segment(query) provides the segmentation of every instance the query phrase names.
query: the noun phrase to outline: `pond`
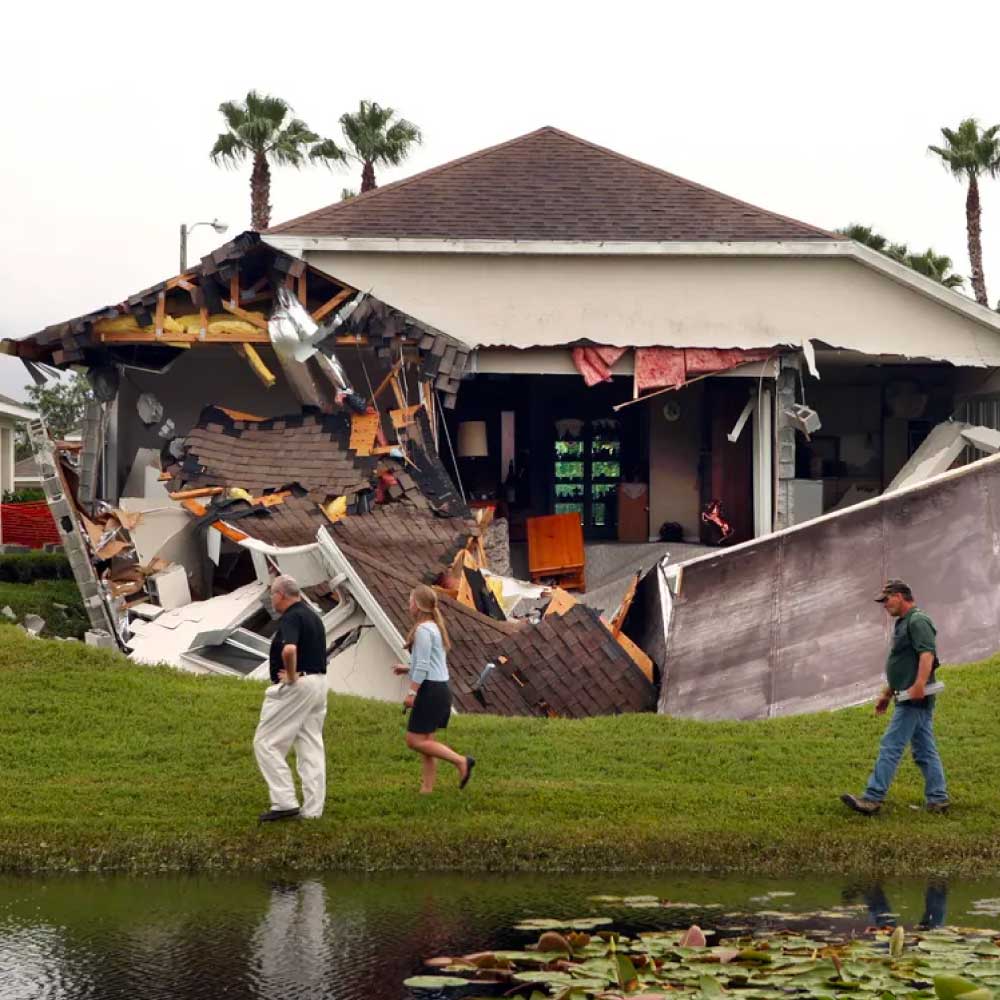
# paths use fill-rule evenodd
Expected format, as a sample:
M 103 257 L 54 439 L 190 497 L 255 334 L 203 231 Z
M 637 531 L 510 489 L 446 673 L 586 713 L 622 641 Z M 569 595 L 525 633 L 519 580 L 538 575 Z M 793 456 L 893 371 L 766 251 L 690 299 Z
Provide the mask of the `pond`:
M 423 965 L 426 958 L 501 949 L 519 950 L 538 940 L 538 931 L 517 930 L 514 925 L 528 918 L 568 921 L 589 917 L 608 919 L 624 934 L 686 927 L 695 922 L 706 928 L 729 926 L 762 929 L 790 923 L 782 914 L 799 914 L 795 929 L 835 927 L 838 934 L 859 933 L 872 922 L 1000 928 L 1000 883 L 899 882 L 752 880 L 731 877 L 604 875 L 482 877 L 421 874 L 369 877 L 331 875 L 283 880 L 257 877 L 110 877 L 6 878 L 0 881 L 0 996 L 5 1000 L 111 1000 L 249 998 L 273 1000 L 407 1000 L 415 995 L 402 984 L 409 977 L 434 972 Z M 619 897 L 595 902 L 593 896 Z

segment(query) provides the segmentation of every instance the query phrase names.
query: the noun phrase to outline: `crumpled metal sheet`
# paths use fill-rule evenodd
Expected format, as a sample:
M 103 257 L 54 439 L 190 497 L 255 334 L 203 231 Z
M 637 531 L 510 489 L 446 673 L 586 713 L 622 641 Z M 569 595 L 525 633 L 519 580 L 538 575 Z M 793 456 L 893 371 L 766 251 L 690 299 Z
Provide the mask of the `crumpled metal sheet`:
M 667 641 L 659 713 L 705 719 L 752 719 L 837 708 L 866 701 L 882 686 L 891 623 L 873 597 L 887 577 L 902 578 L 912 586 L 919 606 L 928 612 L 938 627 L 939 657 L 946 663 L 969 662 L 988 657 L 1000 649 L 1000 491 L 1000 458 L 1000 454 L 944 474 L 917 486 L 877 498 L 757 540 L 684 564 L 679 594 L 675 597 Z

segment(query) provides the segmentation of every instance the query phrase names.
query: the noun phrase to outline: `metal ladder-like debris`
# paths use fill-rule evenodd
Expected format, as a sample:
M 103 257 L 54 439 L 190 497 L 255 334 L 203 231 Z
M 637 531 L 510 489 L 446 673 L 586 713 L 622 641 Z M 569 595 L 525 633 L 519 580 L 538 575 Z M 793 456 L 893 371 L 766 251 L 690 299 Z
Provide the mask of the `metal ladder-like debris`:
M 117 634 L 105 591 L 94 570 L 89 551 L 73 506 L 67 497 L 65 485 L 53 444 L 41 419 L 28 423 L 29 438 L 47 502 L 60 536 L 92 628 L 112 636 Z

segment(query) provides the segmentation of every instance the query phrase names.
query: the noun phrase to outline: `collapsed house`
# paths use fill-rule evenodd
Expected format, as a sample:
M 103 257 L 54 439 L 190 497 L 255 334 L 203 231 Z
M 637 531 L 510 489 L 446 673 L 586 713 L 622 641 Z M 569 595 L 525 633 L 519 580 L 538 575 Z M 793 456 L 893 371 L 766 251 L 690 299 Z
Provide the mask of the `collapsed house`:
M 273 621 L 268 605 L 269 580 L 280 570 L 296 576 L 327 625 L 333 690 L 396 700 L 404 682 L 392 674 L 391 665 L 405 659 L 409 591 L 420 582 L 438 585 L 456 643 L 451 660 L 457 706 L 463 711 L 574 717 L 653 708 L 652 665 L 616 626 L 560 591 L 541 621 L 511 618 L 502 606 L 503 581 L 490 582 L 483 540 L 489 517 L 475 517 L 438 456 L 442 409 L 452 404 L 470 352 L 466 345 L 274 249 L 248 232 L 188 272 L 107 308 L 7 345 L 42 379 L 47 365 L 85 369 L 95 394 L 78 447 L 51 441 L 39 420 L 30 429 L 44 489 L 85 601 L 95 641 L 121 647 L 137 661 L 247 677 L 264 676 Z
M 270 618 L 260 602 L 268 574 L 282 565 L 310 580 L 310 598 L 325 613 L 337 689 L 394 698 L 398 683 L 365 666 L 401 657 L 406 588 L 421 579 L 441 586 L 449 619 L 469 644 L 454 653 L 463 709 L 573 715 L 650 707 L 675 714 L 743 718 L 851 704 L 878 683 L 881 656 L 870 651 L 836 674 L 788 629 L 815 590 L 814 572 L 838 574 L 810 551 L 864 564 L 866 577 L 907 570 L 844 526 L 912 511 L 913 497 L 953 466 L 993 450 L 989 433 L 1000 426 L 1000 315 L 902 265 L 836 234 L 740 201 L 550 127 L 229 243 L 196 267 L 116 306 L 3 345 L 43 376 L 42 365 L 88 369 L 97 398 L 76 460 L 35 434 L 45 481 L 95 626 L 143 660 L 167 659 L 184 668 L 254 675 L 263 659 Z M 629 553 L 596 613 L 597 565 L 614 545 Z M 869 603 L 851 590 L 837 614 L 861 622 Z M 747 592 L 732 606 L 722 582 L 731 574 Z M 980 654 L 942 634 L 949 657 Z M 929 572 L 909 574 L 918 594 L 930 594 Z M 704 694 L 718 664 L 723 699 Z M 514 577 L 561 585 L 545 595 Z

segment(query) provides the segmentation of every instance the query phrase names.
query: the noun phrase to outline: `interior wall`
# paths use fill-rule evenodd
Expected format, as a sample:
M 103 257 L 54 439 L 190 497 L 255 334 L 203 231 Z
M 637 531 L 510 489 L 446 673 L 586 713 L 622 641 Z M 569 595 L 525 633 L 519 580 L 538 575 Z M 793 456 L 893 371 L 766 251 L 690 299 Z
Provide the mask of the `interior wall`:
M 138 448 L 161 448 L 169 441 L 158 434 L 161 423 L 147 428 L 137 416 L 136 401 L 142 392 L 151 392 L 163 405 L 163 420 L 172 419 L 175 426 L 174 436 L 184 437 L 196 423 L 204 407 L 215 404 L 265 417 L 275 417 L 300 411 L 301 407 L 282 376 L 280 367 L 269 347 L 260 349 L 261 357 L 277 378 L 276 384 L 269 389 L 254 375 L 246 361 L 226 345 L 208 345 L 187 350 L 166 373 L 157 374 L 125 368 L 118 396 L 118 490 L 123 486 Z
M 683 525 L 685 541 L 698 541 L 700 509 L 699 471 L 704 397 L 704 381 L 642 405 L 649 408 L 650 526 L 651 537 L 657 537 L 661 525 L 669 520 Z M 680 406 L 680 417 L 675 421 L 668 421 L 662 412 L 666 400 L 674 400 Z

